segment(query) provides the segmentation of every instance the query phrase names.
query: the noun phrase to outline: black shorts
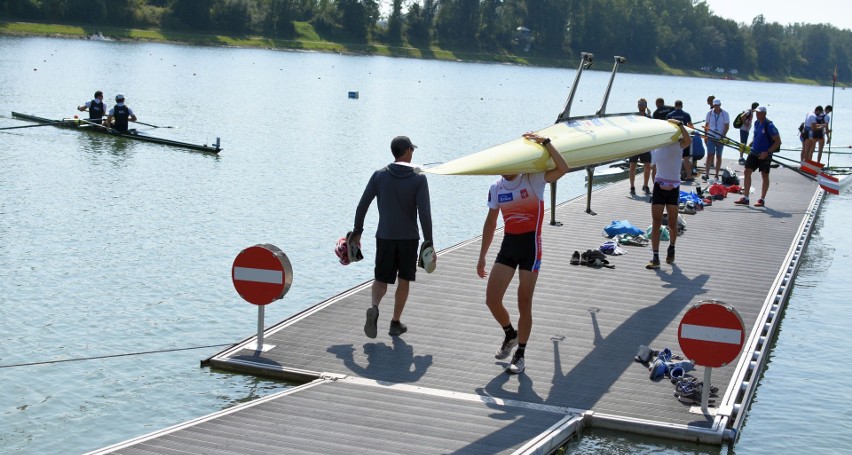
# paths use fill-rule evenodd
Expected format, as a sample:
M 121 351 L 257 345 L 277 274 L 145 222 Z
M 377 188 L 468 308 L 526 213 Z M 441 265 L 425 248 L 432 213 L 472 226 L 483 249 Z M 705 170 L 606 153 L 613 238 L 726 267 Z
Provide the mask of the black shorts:
M 501 246 L 500 250 L 497 255 L 496 262 L 507 266 L 513 269 L 517 268 L 538 273 L 541 263 L 541 238 L 535 231 L 521 234 L 505 234 Z
M 754 153 L 750 153 L 746 159 L 745 168 L 753 171 L 758 170 L 762 173 L 769 174 L 771 166 L 771 153 L 769 158 L 762 160 L 758 159 L 758 155 Z
M 651 152 L 649 151 L 650 152 L 646 152 L 635 155 L 629 158 L 629 162 L 632 163 L 640 162 L 646 164 L 651 162 L 652 161 Z
M 683 158 L 687 158 L 692 156 L 691 151 L 691 146 L 689 147 L 687 147 L 682 150 L 682 156 Z
M 401 279 L 411 281 L 415 281 L 416 266 L 418 255 L 419 239 L 407 239 L 401 240 L 376 238 L 376 260 L 374 274 L 376 280 L 385 283 L 394 284 L 397 276 Z
M 662 189 L 659 182 L 655 181 L 651 199 L 652 205 L 678 205 L 680 196 L 680 188 L 677 186 L 669 190 Z

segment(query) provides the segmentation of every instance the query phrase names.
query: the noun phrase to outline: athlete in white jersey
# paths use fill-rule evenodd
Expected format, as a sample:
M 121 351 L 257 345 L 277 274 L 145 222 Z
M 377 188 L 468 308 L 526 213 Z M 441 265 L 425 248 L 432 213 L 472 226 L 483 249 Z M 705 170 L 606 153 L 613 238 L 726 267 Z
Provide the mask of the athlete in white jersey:
M 549 139 L 533 133 L 526 133 L 523 137 L 544 146 L 556 167 L 542 173 L 505 175 L 490 188 L 488 205 L 489 209 L 483 228 L 482 243 L 476 273 L 482 278 L 488 276 L 485 269 L 485 257 L 494 237 L 498 215 L 502 212 L 505 228 L 503 241 L 487 282 L 486 295 L 486 304 L 496 320 L 504 330 L 504 339 L 495 356 L 498 360 L 507 358 L 515 346 L 518 346 L 506 371 L 511 374 L 521 373 L 525 367 L 524 356 L 532 325 L 532 300 L 541 260 L 541 229 L 544 212 L 543 196 L 545 183 L 554 182 L 570 170 L 568 165 Z M 508 312 L 503 304 L 503 297 L 515 273 L 519 268 L 518 307 L 519 316 L 517 332 L 513 326 Z
M 666 209 L 668 216 L 669 233 L 670 244 L 667 251 L 666 262 L 670 264 L 674 263 L 677 232 L 678 205 L 680 193 L 680 173 L 682 150 L 691 144 L 691 137 L 680 121 L 671 119 L 667 121 L 678 125 L 681 135 L 679 142 L 666 145 L 653 151 L 652 158 L 656 168 L 654 187 L 652 195 L 652 226 L 651 241 L 653 253 L 651 261 L 645 267 L 649 269 L 656 269 L 660 268 L 659 251 L 663 210 Z

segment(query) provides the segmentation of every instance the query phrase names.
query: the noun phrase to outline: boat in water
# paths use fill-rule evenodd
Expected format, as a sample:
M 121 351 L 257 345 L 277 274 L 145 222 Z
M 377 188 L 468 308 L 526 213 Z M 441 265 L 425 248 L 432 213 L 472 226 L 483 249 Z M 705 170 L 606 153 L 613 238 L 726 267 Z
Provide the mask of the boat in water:
M 57 127 L 66 128 L 100 134 L 110 135 L 129 139 L 166 145 L 210 153 L 218 154 L 222 149 L 220 145 L 220 140 L 217 136 L 216 142 L 210 145 L 204 144 L 196 144 L 157 137 L 137 132 L 133 133 L 122 133 L 114 129 L 83 119 L 66 119 L 54 120 L 33 115 L 25 114 L 12 111 L 12 117 L 44 124 L 49 124 Z

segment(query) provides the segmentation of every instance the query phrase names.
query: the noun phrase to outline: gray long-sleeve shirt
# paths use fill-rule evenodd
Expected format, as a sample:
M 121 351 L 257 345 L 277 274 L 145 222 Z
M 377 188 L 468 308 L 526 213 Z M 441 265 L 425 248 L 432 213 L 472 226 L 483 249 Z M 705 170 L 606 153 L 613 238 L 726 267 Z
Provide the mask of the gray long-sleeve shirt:
M 425 240 L 432 241 L 432 225 L 429 190 L 426 175 L 417 175 L 411 165 L 392 163 L 387 166 L 374 172 L 365 189 L 356 210 L 354 233 L 362 233 L 366 214 L 374 198 L 378 198 L 379 221 L 375 237 L 385 239 L 420 239 L 417 221 L 418 215 Z

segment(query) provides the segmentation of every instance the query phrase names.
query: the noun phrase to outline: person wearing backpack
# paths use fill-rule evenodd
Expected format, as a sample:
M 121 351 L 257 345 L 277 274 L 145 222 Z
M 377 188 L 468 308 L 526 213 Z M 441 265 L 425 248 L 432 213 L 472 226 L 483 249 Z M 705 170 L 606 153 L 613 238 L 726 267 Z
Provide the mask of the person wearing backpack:
M 746 109 L 735 118 L 733 126 L 740 129 L 740 144 L 747 144 L 750 130 L 752 126 L 754 110 L 759 106 L 759 102 L 753 102 L 750 109 Z M 739 154 L 739 165 L 745 165 L 744 151 L 741 147 Z
M 734 204 L 748 206 L 749 202 L 748 192 L 751 186 L 751 177 L 754 170 L 759 170 L 762 177 L 762 183 L 761 196 L 755 204 L 755 207 L 763 207 L 770 184 L 769 176 L 772 154 L 780 149 L 781 143 L 780 135 L 774 124 L 766 118 L 767 110 L 765 106 L 759 106 L 756 110 L 756 120 L 754 124 L 753 141 L 751 145 L 751 151 L 746 160 L 744 174 L 744 196 Z

